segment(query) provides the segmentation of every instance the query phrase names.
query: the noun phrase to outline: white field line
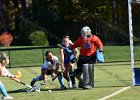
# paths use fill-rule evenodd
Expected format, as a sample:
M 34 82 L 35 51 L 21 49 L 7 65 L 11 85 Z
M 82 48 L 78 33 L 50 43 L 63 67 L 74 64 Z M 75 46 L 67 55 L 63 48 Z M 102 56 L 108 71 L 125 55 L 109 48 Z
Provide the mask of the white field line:
M 128 87 L 125 87 L 111 94 L 99 99 L 100 100 L 106 100 L 116 95 L 117 95 L 122 92 L 126 90 L 131 88 L 131 86 L 126 86 Z

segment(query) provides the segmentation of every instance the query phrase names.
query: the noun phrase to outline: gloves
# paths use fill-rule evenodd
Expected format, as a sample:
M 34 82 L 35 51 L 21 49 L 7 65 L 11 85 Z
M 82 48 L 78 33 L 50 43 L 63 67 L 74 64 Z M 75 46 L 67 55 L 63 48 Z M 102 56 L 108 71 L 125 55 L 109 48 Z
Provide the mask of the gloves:
M 103 52 L 103 49 L 99 49 L 99 52 Z
M 12 78 L 16 78 L 15 75 L 11 75 L 13 74 L 9 75 L 6 75 L 6 77 Z

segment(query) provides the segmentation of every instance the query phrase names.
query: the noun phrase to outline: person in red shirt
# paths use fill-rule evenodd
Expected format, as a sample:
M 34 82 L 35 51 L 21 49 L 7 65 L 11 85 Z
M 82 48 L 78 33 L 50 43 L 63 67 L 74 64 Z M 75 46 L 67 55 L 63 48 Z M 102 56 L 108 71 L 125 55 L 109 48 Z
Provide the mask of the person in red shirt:
M 103 44 L 99 38 L 95 35 L 92 35 L 91 33 L 91 29 L 87 26 L 86 26 L 81 29 L 81 36 L 73 43 L 75 44 L 71 44 L 70 48 L 72 49 L 76 48 L 80 46 L 80 54 L 77 64 L 77 68 L 75 72 L 75 75 L 79 81 L 79 88 L 87 89 L 91 89 L 93 86 L 93 81 L 94 75 L 93 77 L 94 64 L 96 60 L 96 49 L 98 48 L 101 53 L 103 50 Z

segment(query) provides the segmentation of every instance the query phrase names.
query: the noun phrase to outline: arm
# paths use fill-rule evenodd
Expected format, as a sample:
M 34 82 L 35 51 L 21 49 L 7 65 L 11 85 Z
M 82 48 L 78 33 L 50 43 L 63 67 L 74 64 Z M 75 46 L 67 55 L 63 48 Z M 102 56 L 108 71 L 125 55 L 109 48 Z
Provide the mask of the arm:
M 7 77 L 17 82 L 21 82 L 20 81 L 16 76 L 16 75 L 11 74 L 8 70 L 7 68 L 3 67 L 1 71 L 1 76 L 3 77 Z
M 76 60 L 79 56 L 79 51 L 76 47 L 74 50 Z
M 82 44 L 82 37 L 80 37 L 73 43 L 75 44 L 71 44 L 70 47 L 71 49 L 75 49 L 76 48 Z
M 103 51 L 103 44 L 100 39 L 96 36 L 95 37 L 96 41 L 95 42 L 96 45 L 99 49 L 99 51 Z
M 61 65 L 62 71 L 65 69 L 64 66 L 64 55 L 62 47 L 60 50 L 61 61 Z
M 1 76 L 4 77 L 14 78 L 15 76 L 16 75 L 12 75 L 8 70 L 6 67 L 2 67 L 1 70 Z
M 75 48 L 74 51 L 75 58 L 77 59 L 79 55 L 79 51 L 78 48 Z M 73 45 L 73 43 L 70 39 L 70 43 L 69 41 L 70 45 Z

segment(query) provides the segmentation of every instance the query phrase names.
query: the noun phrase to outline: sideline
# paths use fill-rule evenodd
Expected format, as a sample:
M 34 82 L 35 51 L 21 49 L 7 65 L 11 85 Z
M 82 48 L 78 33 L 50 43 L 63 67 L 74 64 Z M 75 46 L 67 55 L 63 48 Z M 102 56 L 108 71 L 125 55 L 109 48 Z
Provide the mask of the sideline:
M 106 100 L 112 97 L 117 95 L 122 92 L 131 88 L 133 86 L 129 86 L 125 87 L 111 94 L 97 100 Z

